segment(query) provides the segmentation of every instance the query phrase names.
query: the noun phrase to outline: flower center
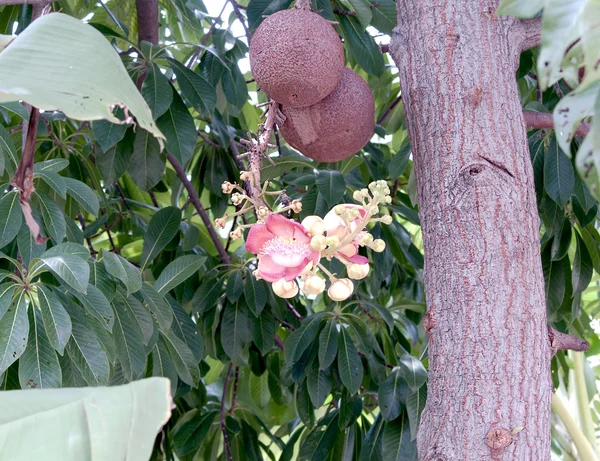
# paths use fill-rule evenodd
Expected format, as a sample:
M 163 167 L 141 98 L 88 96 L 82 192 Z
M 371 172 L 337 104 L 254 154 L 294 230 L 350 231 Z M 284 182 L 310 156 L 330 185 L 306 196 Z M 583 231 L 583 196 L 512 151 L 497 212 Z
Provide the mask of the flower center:
M 292 238 L 284 238 L 278 237 L 265 243 L 260 252 L 262 254 L 269 255 L 276 264 L 285 267 L 295 267 L 302 263 L 310 254 L 310 250 L 307 244 L 299 242 Z

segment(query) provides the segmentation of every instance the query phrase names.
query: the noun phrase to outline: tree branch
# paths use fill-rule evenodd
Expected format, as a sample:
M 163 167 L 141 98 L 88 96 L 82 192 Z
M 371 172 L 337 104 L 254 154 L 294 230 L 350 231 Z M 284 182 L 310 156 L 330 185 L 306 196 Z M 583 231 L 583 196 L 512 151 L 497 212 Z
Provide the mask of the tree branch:
M 229 381 L 233 366 L 233 363 L 230 363 L 224 383 L 220 411 L 220 422 L 223 439 L 226 453 L 229 461 L 234 461 L 232 456 L 231 449 L 227 435 L 226 424 L 225 404 L 227 395 Z
M 187 177 L 186 173 L 181 165 L 175 157 L 171 154 L 167 152 L 167 158 L 173 167 L 177 175 L 182 182 L 188 193 L 189 199 L 194 206 L 208 231 L 211 238 L 219 254 L 222 263 L 226 264 L 230 264 L 230 259 L 223 245 L 204 208 L 201 203 L 197 192 Z
M 551 113 L 547 113 L 530 111 L 523 111 L 523 115 L 526 127 L 529 128 L 535 128 L 554 129 L 554 125 L 553 116 Z M 581 136 L 586 136 L 590 130 L 590 125 L 585 123 L 580 123 L 576 130 L 575 134 Z
M 560 332 L 548 325 L 548 336 L 553 356 L 559 350 L 564 350 L 585 351 L 589 350 L 590 345 L 588 341 L 576 337 L 571 335 Z
M 520 51 L 522 52 L 537 46 L 541 44 L 541 17 L 537 17 L 532 19 L 527 19 L 519 21 L 519 33 L 521 42 L 520 47 Z
M 389 115 L 400 102 L 402 98 L 400 94 L 394 101 L 382 115 L 377 122 L 379 126 Z
M 138 25 L 138 42 L 141 47 L 141 41 L 146 41 L 152 44 L 158 44 L 159 26 L 158 0 L 136 0 L 136 5 Z
M 26 4 L 31 5 L 45 5 L 52 2 L 59 1 L 57 0 L 0 0 L 0 6 L 11 5 L 22 5 Z

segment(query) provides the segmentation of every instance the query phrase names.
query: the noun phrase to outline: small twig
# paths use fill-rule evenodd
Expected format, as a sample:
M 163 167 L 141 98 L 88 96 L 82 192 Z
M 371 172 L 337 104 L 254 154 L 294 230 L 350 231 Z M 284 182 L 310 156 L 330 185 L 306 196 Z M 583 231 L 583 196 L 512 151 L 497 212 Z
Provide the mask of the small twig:
M 291 331 L 294 331 L 295 329 L 296 328 L 289 323 L 284 320 L 280 319 L 276 316 L 274 316 L 274 319 L 282 325 L 282 326 Z
M 229 0 L 229 1 L 233 8 L 235 14 L 242 25 L 245 31 L 246 37 L 247 37 L 248 45 L 250 42 L 250 34 L 248 29 L 246 23 L 245 19 L 241 12 L 239 8 L 241 6 L 234 0 Z
M 386 110 L 381 116 L 377 122 L 379 126 L 390 114 L 401 101 L 402 99 L 401 93 Z
M 123 201 L 126 207 L 129 212 L 133 212 L 132 211 L 127 202 L 127 200 L 118 182 L 115 182 L 114 185 L 119 194 Z
M 235 368 L 234 383 L 234 385 L 232 399 L 231 405 L 229 411 L 230 414 L 234 411 L 236 404 L 237 395 L 238 387 L 239 372 L 239 368 L 237 365 Z
M 86 241 L 90 249 L 90 252 L 92 256 L 94 256 L 99 253 L 94 249 L 91 238 L 90 236 L 86 237 Z M 83 232 L 86 229 L 85 220 L 82 215 L 81 212 L 78 212 L 78 216 L 77 216 L 81 226 Z
M 8 130 L 7 130 L 9 135 L 11 135 L 17 132 L 22 130 L 22 125 L 18 125 L 14 127 Z
M 357 16 L 357 14 L 355 11 L 343 10 L 338 9 L 334 9 L 333 12 L 336 14 L 348 16 Z
M 564 98 L 564 94 L 561 88 L 560 89 L 560 85 L 557 81 L 554 85 L 554 89 L 559 99 L 563 99 Z
M 0 6 L 9 5 L 22 5 L 26 4 L 31 5 L 45 5 L 52 2 L 59 1 L 57 0 L 0 0 Z
M 376 322 L 378 321 L 378 319 L 368 312 L 361 302 L 359 297 L 356 293 L 355 296 L 355 297 L 359 302 L 358 304 L 362 311 L 368 316 L 371 321 Z
M 519 32 L 521 41 L 520 50 L 522 52 L 537 46 L 541 43 L 541 17 L 537 17 L 532 19 L 527 19 L 519 21 Z
M 233 461 L 231 450 L 227 434 L 225 415 L 226 417 L 225 406 L 229 381 L 233 365 L 231 362 L 230 364 L 224 381 L 223 390 L 220 411 L 220 424 L 226 453 L 229 461 Z
M 283 352 L 285 349 L 284 342 L 276 335 L 274 338 L 274 341 L 278 348 L 279 347 Z
M 380 6 L 380 2 L 378 1 L 374 3 L 375 4 L 370 5 L 370 9 L 373 10 Z
M 167 158 L 173 167 L 177 175 L 187 190 L 189 199 L 194 206 L 208 231 L 211 238 L 219 254 L 222 263 L 226 264 L 230 264 L 230 259 L 217 233 L 210 220 L 206 211 L 202 205 L 196 190 L 188 179 L 186 174 L 183 168 L 177 159 L 171 154 L 167 152 Z
M 159 206 L 158 202 L 157 201 L 156 197 L 152 189 L 150 189 L 147 191 L 149 195 L 154 206 L 158 208 Z
M 548 336 L 553 356 L 559 350 L 588 351 L 590 346 L 589 342 L 571 335 L 560 332 L 548 325 Z
M 390 369 L 393 369 L 394 367 L 394 366 L 388 363 L 383 363 L 383 365 Z M 367 355 L 359 351 L 358 354 L 360 356 L 364 358 L 368 359 Z
M 388 44 L 383 44 L 381 45 L 380 46 L 380 52 L 383 53 L 388 53 L 390 45 Z
M 300 314 L 297 311 L 290 302 L 286 299 L 286 302 L 288 309 L 294 316 L 297 319 L 301 321 L 305 318 Z
M 531 129 L 533 128 L 554 129 L 554 124 L 553 117 L 552 113 L 548 113 L 529 111 L 523 111 L 523 115 L 526 127 Z M 576 129 L 575 134 L 581 136 L 586 136 L 589 132 L 591 128 L 589 124 L 585 123 L 580 123 Z
M 227 4 L 227 2 L 223 2 L 223 7 L 215 20 L 207 32 L 203 37 L 200 43 L 203 47 L 205 45 L 213 33 L 215 29 L 217 24 L 220 20 L 222 15 L 223 14 Z M 188 61 L 185 67 L 191 68 L 199 56 L 203 49 L 204 48 L 198 47 L 197 48 L 192 55 Z
M 217 143 L 210 139 L 210 138 L 200 131 L 198 131 L 198 136 L 203 139 L 206 143 L 216 148 L 221 149 L 223 148 Z

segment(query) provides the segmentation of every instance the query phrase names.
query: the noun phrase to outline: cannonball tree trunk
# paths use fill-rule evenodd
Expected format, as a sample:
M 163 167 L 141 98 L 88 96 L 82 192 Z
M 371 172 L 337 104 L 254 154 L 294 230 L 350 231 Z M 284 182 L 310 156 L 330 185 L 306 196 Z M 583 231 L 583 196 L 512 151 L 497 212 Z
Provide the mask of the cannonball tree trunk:
M 518 21 L 493 15 L 498 1 L 462 0 L 397 0 L 398 22 L 390 48 L 399 71 L 403 99 L 414 160 L 426 261 L 424 277 L 428 308 L 424 324 L 430 338 L 428 399 L 418 434 L 419 459 L 430 461 L 479 460 L 550 460 L 550 423 L 552 386 L 550 372 L 551 350 L 547 331 L 543 273 L 540 260 L 539 225 L 532 169 L 515 75 L 523 40 Z

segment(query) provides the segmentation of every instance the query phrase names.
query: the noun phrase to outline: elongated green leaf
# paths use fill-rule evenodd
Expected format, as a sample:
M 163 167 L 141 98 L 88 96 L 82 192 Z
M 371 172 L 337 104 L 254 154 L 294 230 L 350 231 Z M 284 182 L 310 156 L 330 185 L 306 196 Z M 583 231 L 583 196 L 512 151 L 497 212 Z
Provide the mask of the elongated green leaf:
M 140 294 L 139 293 L 135 296 L 131 295 L 125 299 L 129 307 L 133 313 L 143 335 L 143 342 L 150 350 L 158 340 L 158 328 L 155 328 L 156 323 L 153 318 L 148 308 L 137 298 Z
M 141 293 L 147 306 L 154 316 L 161 330 L 165 333 L 169 330 L 173 321 L 173 313 L 168 303 L 156 290 L 146 283 L 144 283 L 141 289 Z
M 236 271 L 231 274 L 227 282 L 226 291 L 227 298 L 231 303 L 235 303 L 239 299 L 242 294 L 243 289 L 242 271 Z
M 413 461 L 417 459 L 417 454 L 416 443 L 411 440 L 409 428 L 409 421 L 405 412 L 400 417 L 393 421 L 386 422 L 383 432 L 382 441 L 382 449 L 383 461 Z
M 555 138 L 553 138 L 547 151 L 544 158 L 544 187 L 549 196 L 563 209 L 565 203 L 569 200 L 572 194 L 574 186 L 574 171 L 571 163 L 568 157 L 561 151 Z
M 590 283 L 593 272 L 593 267 L 590 255 L 584 243 L 579 234 L 575 233 L 577 242 L 576 251 L 573 263 L 572 278 L 572 284 L 574 293 L 582 293 Z
M 332 418 L 330 419 L 326 425 L 319 425 L 313 429 L 301 446 L 298 456 L 298 461 L 308 461 L 329 459 L 330 453 L 333 447 L 337 433 L 338 433 L 337 424 L 338 415 L 337 414 Z
M 150 109 L 155 120 L 166 112 L 173 100 L 173 90 L 167 78 L 156 64 L 150 63 L 147 69 L 147 73 L 142 86 L 142 94 Z
M 318 362 L 314 361 L 306 377 L 307 389 L 313 406 L 317 409 L 321 407 L 324 404 L 325 400 L 330 393 L 332 388 L 332 381 L 330 376 L 325 372 L 319 369 Z
M 208 116 L 212 116 L 216 103 L 216 92 L 214 87 L 200 75 L 184 66 L 179 61 L 172 59 L 168 59 L 170 65 L 175 75 L 180 88 L 183 95 L 189 102 L 196 109 L 203 115 Z
M 149 378 L 124 386 L 89 388 L 50 389 L 33 392 L 29 390 L 2 392 L 0 398 L 3 411 L 0 417 L 0 438 L 3 442 L 2 456 L 8 460 L 43 460 L 80 461 L 85 459 L 145 461 L 150 458 L 156 435 L 169 418 L 172 401 L 169 392 L 169 381 L 163 378 Z M 31 419 L 36 421 L 36 431 L 30 431 Z M 20 434 L 31 432 L 25 444 Z
M 181 283 L 196 273 L 202 266 L 206 260 L 206 258 L 202 256 L 192 255 L 185 255 L 176 259 L 166 266 L 157 279 L 154 285 L 154 289 L 160 294 L 164 295 Z
M 191 303 L 194 312 L 201 314 L 212 307 L 216 306 L 218 300 L 222 293 L 223 284 L 222 279 L 210 279 L 202 282 L 202 283 L 196 292 Z
M 141 265 L 143 267 L 147 266 L 174 237 L 179 231 L 181 216 L 181 210 L 176 207 L 167 207 L 158 211 L 151 219 L 144 237 L 144 242 L 142 254 Z
M 336 15 L 336 19 L 340 24 L 342 32 L 351 53 L 362 68 L 369 74 L 379 77 L 383 74 L 385 67 L 383 57 L 377 44 L 369 33 L 361 26 L 360 22 L 356 17 L 344 15 Z
M 49 171 L 45 171 L 43 170 L 33 175 L 40 178 L 52 189 L 60 196 L 64 199 L 66 197 L 67 189 L 67 185 L 65 179 L 56 173 Z
M 249 316 L 251 336 L 253 341 L 260 351 L 263 356 L 267 354 L 272 348 L 274 344 L 274 338 L 277 326 L 273 315 L 271 311 L 267 310 L 262 312 L 258 317 L 251 315 Z
M 152 350 L 151 356 L 152 358 L 152 376 L 160 376 L 168 378 L 171 383 L 171 389 L 172 393 L 176 392 L 178 380 L 178 374 L 174 364 L 164 344 L 164 342 L 159 339 L 159 340 Z
M 41 261 L 47 265 L 55 275 L 73 289 L 81 293 L 85 293 L 86 291 L 89 279 L 89 266 L 87 262 L 78 256 L 67 254 L 52 256 L 46 256 L 42 255 Z
M 377 459 L 377 460 L 382 459 L 382 446 L 383 424 L 384 421 L 381 414 L 379 414 L 371 426 L 365 438 L 360 452 L 359 461 L 369 461 Z
M 337 360 L 341 381 L 351 394 L 357 393 L 363 378 L 363 370 L 362 363 L 350 336 L 343 327 L 339 336 Z
M 23 263 L 28 267 L 32 259 L 39 258 L 44 252 L 47 246 L 46 242 L 38 245 L 33 238 L 27 223 L 24 220 L 17 237 L 17 244 Z
M 564 260 L 556 261 L 551 261 L 549 254 L 550 250 L 550 246 L 542 255 L 542 265 L 544 274 L 547 314 L 552 322 L 555 318 L 556 313 L 562 304 L 565 294 L 565 267 Z
M 144 130 L 138 130 L 133 147 L 133 154 L 128 169 L 128 171 L 136 185 L 143 190 L 147 190 L 158 184 L 164 174 L 165 167 L 165 163 L 160 154 L 160 145 L 156 139 L 148 132 Z
M 406 381 L 412 392 L 418 390 L 427 380 L 427 372 L 421 361 L 415 357 L 409 354 L 404 354 L 400 360 L 399 364 L 402 378 Z
M 34 168 L 34 174 L 36 173 L 45 171 L 57 173 L 63 170 L 69 166 L 69 160 L 61 158 L 57 158 L 55 159 L 51 159 L 35 163 Z
M 320 171 L 316 179 L 316 182 L 318 190 L 323 196 L 328 205 L 331 206 L 340 202 L 345 192 L 346 186 L 344 178 L 340 172 L 333 170 L 325 170 Z
M 61 243 L 64 239 L 66 235 L 66 225 L 64 213 L 56 203 L 48 196 L 39 192 L 35 192 L 36 197 L 37 196 L 44 226 L 49 235 L 55 244 Z
M 269 403 L 271 396 L 268 387 L 268 374 L 264 373 L 258 377 L 251 372 L 249 380 L 250 390 L 250 395 L 254 403 L 260 408 L 265 408 Z
M 71 319 L 60 300 L 51 289 L 43 285 L 37 285 L 37 295 L 45 332 L 51 345 L 58 351 L 60 355 L 63 355 L 65 347 L 71 335 L 72 329 L 72 324 Z
M 112 184 L 124 174 L 128 169 L 132 159 L 134 140 L 134 136 L 132 132 L 128 130 L 124 139 L 108 150 L 104 152 L 99 152 L 96 157 L 96 164 L 104 180 L 108 184 Z
M 7 311 L 0 320 L 0 374 L 4 373 L 4 371 L 22 355 L 26 348 L 29 331 L 29 325 L 27 313 L 27 302 L 24 292 L 20 292 L 13 300 Z
M 31 309 L 29 312 L 29 322 L 30 326 L 28 343 L 25 351 L 19 361 L 19 381 L 22 388 L 44 389 L 61 387 L 62 381 L 62 377 L 60 364 L 57 355 L 48 338 L 44 329 L 41 317 L 38 311 Z
M 180 305 L 170 297 L 166 297 L 175 316 L 174 320 L 172 324 L 172 328 L 176 336 L 180 338 L 188 347 L 191 351 L 196 359 L 196 363 L 204 359 L 203 349 L 204 350 L 202 338 L 198 333 L 198 325 L 192 321 L 190 317 Z
M 223 88 L 227 101 L 234 106 L 235 106 L 241 109 L 248 99 L 248 88 L 244 77 L 237 66 L 232 66 L 231 70 L 226 68 L 222 76 Z
M 174 449 L 178 456 L 183 456 L 195 450 L 200 446 L 207 435 L 218 413 L 215 411 L 211 411 L 203 413 L 195 409 L 182 416 L 173 434 L 173 443 Z
M 108 383 L 110 368 L 107 356 L 94 332 L 86 327 L 83 323 L 76 319 L 72 319 L 72 335 L 66 347 L 67 353 L 87 383 L 92 386 L 106 385 Z
M 370 24 L 381 32 L 385 34 L 391 35 L 394 27 L 396 27 L 397 22 L 396 13 L 396 2 L 393 0 L 366 0 L 371 6 L 373 12 L 373 16 Z
M 143 346 L 143 334 L 134 313 L 127 302 L 126 298 L 118 291 L 113 301 L 115 316 L 115 320 L 113 331 L 117 347 L 117 352 L 122 369 L 124 378 L 129 381 L 139 378 L 143 372 L 146 364 L 146 352 Z
M 385 380 L 380 384 L 378 394 L 378 399 L 382 416 L 387 421 L 391 421 L 397 418 L 403 410 L 407 392 L 408 392 L 408 387 L 402 376 L 402 372 L 400 368 L 395 368 Z
M 103 262 L 89 262 L 90 274 L 89 283 L 97 287 L 104 294 L 106 298 L 110 301 L 112 300 L 116 292 L 116 284 L 111 278 L 107 271 Z
M 406 408 L 410 424 L 411 440 L 416 440 L 420 418 L 422 412 L 425 406 L 427 391 L 426 386 L 422 386 L 418 391 L 409 393 L 406 397 Z
M 283 405 L 284 403 L 282 386 L 281 379 L 281 371 L 280 354 L 271 354 L 267 356 L 268 358 L 267 364 L 268 374 L 268 381 L 269 391 L 275 403 L 279 405 Z
M 134 293 L 140 290 L 142 285 L 142 279 L 140 271 L 128 261 L 119 255 L 103 250 L 102 251 L 102 258 L 107 272 L 124 283 L 128 294 Z
M 94 216 L 98 216 L 99 206 L 99 201 L 95 192 L 88 186 L 84 183 L 71 178 L 64 178 L 67 192 L 83 209 Z
M 339 334 L 337 324 L 335 321 L 331 320 L 326 323 L 319 336 L 319 349 L 318 353 L 320 368 L 321 370 L 328 368 L 333 362 L 337 354 L 338 344 L 338 338 Z
M 301 327 L 291 333 L 286 340 L 284 352 L 286 362 L 291 365 L 293 363 L 297 361 L 304 352 L 313 342 L 317 336 L 321 323 L 321 322 L 327 314 L 326 312 L 320 312 L 305 319 L 302 323 Z
M 198 362 L 191 351 L 184 342 L 175 335 L 171 333 L 165 334 L 167 335 L 161 333 L 160 338 L 164 345 L 168 351 L 179 376 L 182 381 L 191 386 L 197 386 L 200 377 L 200 373 L 198 367 Z
M 244 281 L 244 294 L 245 300 L 250 309 L 254 314 L 255 316 L 259 316 L 265 307 L 267 300 L 267 290 L 264 283 L 252 276 L 247 276 Z
M 236 360 L 241 354 L 245 345 L 249 338 L 249 322 L 247 310 L 241 303 L 227 304 L 224 310 L 221 322 L 221 343 L 224 351 L 232 360 Z
M 184 166 L 193 154 L 197 138 L 197 134 L 193 119 L 177 92 L 173 92 L 173 100 L 167 111 L 161 117 L 157 119 L 157 125 L 165 135 L 167 139 L 166 144 L 167 151 L 173 155 Z
M 2 157 L 3 168 L 1 169 L 7 168 L 6 169 L 10 175 L 13 175 L 17 167 L 18 161 L 19 161 L 14 144 L 5 128 L 0 124 L 0 157 Z
M 120 58 L 108 41 L 94 28 L 68 15 L 56 13 L 45 15 L 25 29 L 0 55 L 0 102 L 23 100 L 36 107 L 45 110 L 60 110 L 68 117 L 80 120 L 91 120 L 106 119 L 112 122 L 119 122 L 112 112 L 114 106 L 125 106 L 137 119 L 138 124 L 158 137 L 163 138 L 151 117 L 150 111 L 128 74 Z
M 47 250 L 42 254 L 42 258 L 53 256 L 60 256 L 66 254 L 73 256 L 77 256 L 86 261 L 90 258 L 90 251 L 83 245 L 71 242 L 65 242 L 54 246 Z
M 0 248 L 2 248 L 12 241 L 17 235 L 21 227 L 23 219 L 23 216 L 19 202 L 19 194 L 15 191 L 10 192 L 0 199 L 0 215 L 3 218 L 0 222 Z
M 103 327 L 109 331 L 112 331 L 115 319 L 115 316 L 112 308 L 108 300 L 101 291 L 92 284 L 88 284 L 86 293 L 77 293 L 76 296 L 89 314 L 97 320 Z
M 280 10 L 288 8 L 292 1 L 293 0 L 251 0 L 247 9 L 247 14 L 250 32 L 254 32 L 263 20 L 265 16 L 268 16 Z
M 103 151 L 107 151 L 123 139 L 128 128 L 128 125 L 120 123 L 114 123 L 104 120 L 97 120 L 92 125 L 92 129 L 95 139 L 100 145 Z

